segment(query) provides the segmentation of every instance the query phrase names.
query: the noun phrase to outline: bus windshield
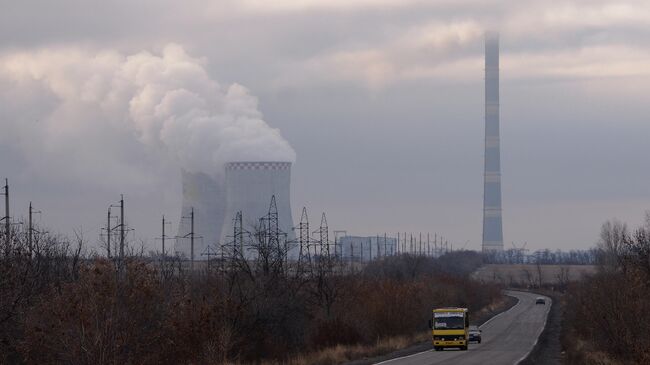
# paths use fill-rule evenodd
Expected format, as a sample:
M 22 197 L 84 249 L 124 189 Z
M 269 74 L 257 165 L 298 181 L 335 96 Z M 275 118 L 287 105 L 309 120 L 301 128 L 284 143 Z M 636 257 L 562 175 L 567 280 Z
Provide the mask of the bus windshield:
M 454 316 L 452 317 L 436 317 L 434 323 L 434 329 L 464 329 L 464 317 Z

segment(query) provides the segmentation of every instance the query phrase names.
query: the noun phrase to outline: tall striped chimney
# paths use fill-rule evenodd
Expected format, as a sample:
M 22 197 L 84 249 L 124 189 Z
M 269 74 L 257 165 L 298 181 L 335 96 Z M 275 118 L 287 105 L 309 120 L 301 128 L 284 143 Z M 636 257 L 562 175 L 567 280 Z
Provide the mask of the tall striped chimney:
M 499 251 L 503 250 L 502 214 L 501 195 L 500 150 L 499 114 L 499 37 L 498 33 L 487 32 L 485 36 L 485 150 L 484 175 L 483 235 L 482 246 L 483 251 Z

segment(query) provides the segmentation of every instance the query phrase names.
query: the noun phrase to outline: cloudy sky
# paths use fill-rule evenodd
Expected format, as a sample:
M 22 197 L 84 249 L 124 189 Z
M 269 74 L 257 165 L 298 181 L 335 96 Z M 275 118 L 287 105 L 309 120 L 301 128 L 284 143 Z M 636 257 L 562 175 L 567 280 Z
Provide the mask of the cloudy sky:
M 160 214 L 178 223 L 181 202 L 179 165 L 188 163 L 198 170 L 243 151 L 295 160 L 292 183 L 294 218 L 305 205 L 314 220 L 325 210 L 331 228 L 358 234 L 409 232 L 438 232 L 458 246 L 480 249 L 482 212 L 483 120 L 483 32 L 490 28 L 501 33 L 501 128 L 504 236 L 506 244 L 527 242 L 529 248 L 588 248 L 596 241 L 600 223 L 615 217 L 637 226 L 650 203 L 650 122 L 650 2 L 638 1 L 341 0 L 125 1 L 0 1 L 0 175 L 11 179 L 13 215 L 25 217 L 30 199 L 43 213 L 39 219 L 48 229 L 67 234 L 80 229 L 93 244 L 98 238 L 107 206 L 126 194 L 128 221 L 135 229 L 131 237 L 156 247 Z M 210 148 L 203 145 L 219 145 L 204 159 L 195 157 Z

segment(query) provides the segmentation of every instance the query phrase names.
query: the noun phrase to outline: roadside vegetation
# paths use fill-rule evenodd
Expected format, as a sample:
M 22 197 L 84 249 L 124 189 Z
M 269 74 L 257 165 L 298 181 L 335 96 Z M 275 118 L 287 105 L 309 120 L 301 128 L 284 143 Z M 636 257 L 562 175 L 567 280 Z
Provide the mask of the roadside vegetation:
M 624 223 L 616 221 L 606 223 L 602 226 L 598 250 L 597 272 L 584 280 L 570 284 L 567 292 L 565 314 L 565 326 L 562 338 L 568 364 L 650 364 L 650 213 L 646 213 L 645 225 L 631 232 Z
M 256 234 L 248 249 L 256 252 L 254 260 L 235 255 L 227 262 L 217 261 L 193 271 L 177 258 L 146 256 L 131 249 L 122 260 L 101 257 L 85 251 L 81 234 L 72 240 L 47 234 L 36 234 L 30 246 L 25 232 L 17 225 L 9 237 L 0 236 L 0 363 L 66 364 L 150 364 L 305 363 L 333 364 L 345 360 L 388 352 L 418 340 L 426 333 L 431 308 L 438 306 L 465 306 L 476 312 L 502 299 L 501 288 L 498 284 L 481 284 L 469 276 L 482 262 L 480 255 L 472 252 L 456 252 L 437 258 L 404 255 L 381 258 L 362 268 L 328 257 L 314 257 L 310 262 L 292 263 L 279 246 L 271 246 Z

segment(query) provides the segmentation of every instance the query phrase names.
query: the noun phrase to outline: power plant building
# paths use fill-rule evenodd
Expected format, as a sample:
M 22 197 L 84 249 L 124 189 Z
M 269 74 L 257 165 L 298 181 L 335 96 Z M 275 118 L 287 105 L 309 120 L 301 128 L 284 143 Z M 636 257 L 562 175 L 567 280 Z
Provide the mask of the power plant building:
M 247 162 L 230 162 L 225 165 L 225 216 L 221 230 L 221 243 L 225 245 L 233 242 L 233 234 L 234 220 L 238 212 L 242 212 L 242 225 L 244 230 L 252 233 L 259 228 L 261 218 L 266 217 L 269 213 L 269 208 L 273 196 L 277 207 L 277 219 L 279 231 L 286 235 L 287 240 L 292 241 L 295 237 L 293 230 L 294 225 L 291 212 L 290 197 L 291 162 L 275 161 L 271 162 L 263 161 L 249 161 Z
M 503 250 L 502 214 L 501 195 L 500 149 L 499 100 L 499 37 L 497 33 L 487 32 L 485 38 L 485 133 L 484 188 L 483 225 L 482 245 L 483 251 L 499 251 Z
M 192 253 L 194 260 L 207 260 L 208 247 L 215 248 L 220 238 L 224 217 L 226 200 L 222 183 L 205 173 L 192 173 L 182 170 L 182 186 L 183 198 L 181 216 L 181 220 L 179 224 L 175 249 L 176 254 L 183 256 L 188 259 L 192 259 Z M 195 239 L 192 240 L 192 231 Z M 192 251 L 192 241 L 194 246 Z

